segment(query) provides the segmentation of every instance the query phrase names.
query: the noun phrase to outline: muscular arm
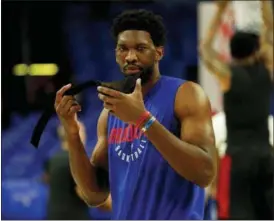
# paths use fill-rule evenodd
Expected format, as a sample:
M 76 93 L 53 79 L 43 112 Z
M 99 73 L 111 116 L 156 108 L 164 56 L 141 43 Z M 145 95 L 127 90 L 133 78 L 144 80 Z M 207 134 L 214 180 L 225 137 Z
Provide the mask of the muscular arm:
M 215 141 L 211 119 L 211 111 L 209 102 L 203 90 L 197 85 L 193 83 L 187 82 L 180 87 L 176 96 L 175 107 L 175 113 L 181 123 L 181 135 L 179 139 L 157 121 L 150 127 L 146 133 L 148 138 L 176 172 L 186 179 L 195 183 L 200 186 L 205 187 L 211 183 L 216 173 L 217 167 L 216 158 L 217 160 L 217 151 L 215 147 Z
M 230 75 L 230 72 L 228 67 L 227 64 L 222 61 L 221 58 L 220 54 L 214 49 L 213 44 L 222 19 L 223 14 L 226 8 L 229 3 L 228 1 L 218 1 L 216 4 L 218 8 L 216 13 L 211 22 L 205 37 L 200 46 L 200 55 L 202 60 L 210 72 L 215 75 L 220 82 L 223 90 L 226 90 Z
M 86 203 L 91 206 L 95 206 L 104 202 L 108 198 L 109 192 L 101 187 L 100 188 L 99 181 L 97 175 L 97 168 L 103 168 L 107 169 L 108 167 L 107 153 L 108 149 L 107 140 L 107 111 L 103 110 L 100 116 L 98 121 L 97 132 L 98 140 L 94 150 L 91 163 L 86 153 L 82 142 L 79 135 L 72 136 L 68 136 L 69 154 L 70 164 L 72 175 L 77 185 L 81 191 L 83 197 Z

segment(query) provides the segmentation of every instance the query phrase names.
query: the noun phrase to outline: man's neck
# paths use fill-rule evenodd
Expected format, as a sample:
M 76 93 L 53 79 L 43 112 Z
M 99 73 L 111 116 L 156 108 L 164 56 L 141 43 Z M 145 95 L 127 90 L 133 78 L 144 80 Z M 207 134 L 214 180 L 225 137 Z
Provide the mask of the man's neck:
M 257 60 L 257 57 L 255 55 L 251 55 L 253 56 L 250 56 L 244 59 L 238 59 L 240 60 L 235 59 L 234 62 L 237 66 L 238 65 L 246 66 L 254 64 Z

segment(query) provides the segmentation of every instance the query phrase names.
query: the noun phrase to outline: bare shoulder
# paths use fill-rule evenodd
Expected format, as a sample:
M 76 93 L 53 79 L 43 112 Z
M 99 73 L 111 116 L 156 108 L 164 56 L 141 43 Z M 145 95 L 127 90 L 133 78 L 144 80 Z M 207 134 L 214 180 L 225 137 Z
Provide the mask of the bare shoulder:
M 193 82 L 188 81 L 181 85 L 178 90 L 176 95 L 175 102 L 175 112 L 178 118 L 183 118 L 186 116 L 197 114 L 206 114 L 210 113 L 211 115 L 211 109 L 209 100 L 205 92 L 202 87 L 198 84 Z
M 185 82 L 178 90 L 177 95 L 175 101 L 175 113 L 177 117 L 181 124 L 181 133 L 180 138 L 184 141 L 195 145 L 201 148 L 207 152 L 215 156 L 216 152 L 215 145 L 215 139 L 212 124 L 210 103 L 208 98 L 202 87 L 197 84 L 193 82 Z M 215 160 L 215 157 L 211 158 Z

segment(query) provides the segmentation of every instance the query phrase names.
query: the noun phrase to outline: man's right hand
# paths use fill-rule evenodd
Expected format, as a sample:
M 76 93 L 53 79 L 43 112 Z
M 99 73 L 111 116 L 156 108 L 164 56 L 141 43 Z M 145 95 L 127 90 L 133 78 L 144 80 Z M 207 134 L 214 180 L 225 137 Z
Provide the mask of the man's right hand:
M 80 134 L 79 133 L 79 124 L 77 118 L 77 112 L 81 111 L 81 107 L 73 96 L 63 96 L 65 92 L 71 88 L 71 84 L 67 84 L 69 85 L 64 86 L 56 93 L 55 104 L 55 109 L 58 116 L 67 134 L 72 135 Z

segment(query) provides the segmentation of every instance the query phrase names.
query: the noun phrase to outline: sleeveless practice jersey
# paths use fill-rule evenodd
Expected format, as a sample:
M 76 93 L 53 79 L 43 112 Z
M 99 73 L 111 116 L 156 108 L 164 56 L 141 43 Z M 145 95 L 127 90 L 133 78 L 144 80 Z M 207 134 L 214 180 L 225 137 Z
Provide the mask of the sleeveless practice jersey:
M 163 219 L 161 220 L 170 219 L 203 219 L 204 203 L 204 189 L 188 181 L 176 173 L 147 138 L 147 137 L 133 126 L 125 123 L 112 115 L 109 115 L 108 122 L 109 152 L 109 165 L 110 187 L 113 203 L 113 215 L 112 219 L 121 219 L 125 220 L 130 219 Z M 177 91 L 180 86 L 184 81 L 180 79 L 163 76 L 160 79 L 144 98 L 145 105 L 146 109 L 152 113 L 160 123 L 178 137 L 180 133 L 180 122 L 175 118 L 174 111 L 174 104 Z

